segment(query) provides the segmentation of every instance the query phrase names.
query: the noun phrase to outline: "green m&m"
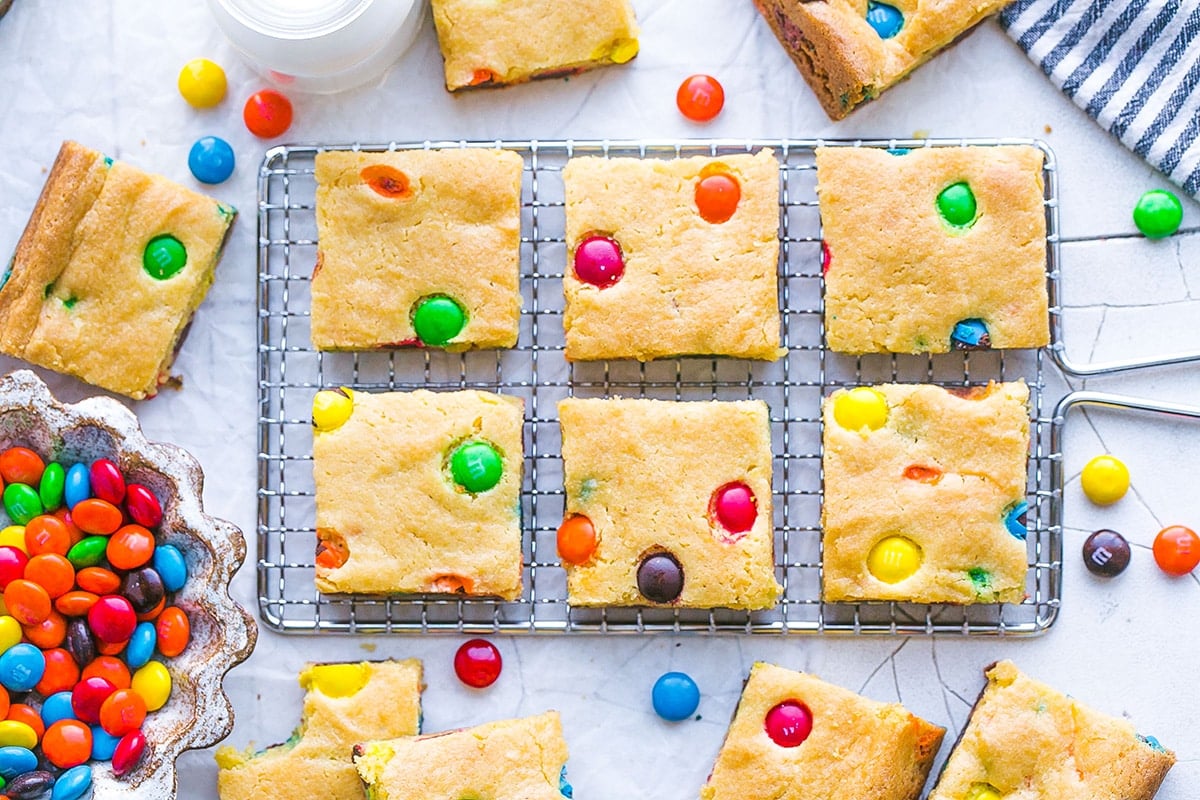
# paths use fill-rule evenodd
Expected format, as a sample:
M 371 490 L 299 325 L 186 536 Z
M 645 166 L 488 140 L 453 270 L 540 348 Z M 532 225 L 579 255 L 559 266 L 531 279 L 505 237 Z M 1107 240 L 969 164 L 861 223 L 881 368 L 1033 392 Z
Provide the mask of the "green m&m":
M 464 490 L 473 494 L 489 491 L 499 483 L 503 474 L 503 459 L 495 447 L 486 442 L 474 441 L 462 444 L 450 456 L 450 472 L 455 483 Z
M 936 201 L 937 209 L 944 220 L 951 226 L 958 228 L 968 228 L 975 222 L 977 211 L 977 205 L 975 197 L 969 185 L 965 182 L 958 182 L 947 187 L 938 194 Z
M 1134 222 L 1141 233 L 1148 238 L 1153 239 L 1164 238 L 1173 234 L 1179 229 L 1182 221 L 1183 209 L 1179 198 L 1169 191 L 1157 189 L 1145 192 L 1139 199 L 1133 211 Z
M 467 318 L 465 309 L 453 299 L 444 295 L 436 295 L 419 299 L 414 307 L 412 321 L 416 335 L 423 345 L 438 346 L 444 345 L 460 334 L 466 324 Z
M 143 268 L 147 274 L 158 280 L 165 280 L 172 277 L 183 269 L 187 262 L 187 251 L 183 244 L 174 236 L 166 234 L 155 237 L 148 242 L 143 253 Z

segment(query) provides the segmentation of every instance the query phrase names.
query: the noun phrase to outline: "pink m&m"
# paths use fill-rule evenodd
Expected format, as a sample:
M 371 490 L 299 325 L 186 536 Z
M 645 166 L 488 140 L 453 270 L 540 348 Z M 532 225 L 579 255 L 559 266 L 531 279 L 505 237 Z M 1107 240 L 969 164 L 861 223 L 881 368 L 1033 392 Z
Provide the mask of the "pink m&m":
M 788 700 L 775 705 L 767 714 L 765 720 L 765 730 L 775 744 L 789 748 L 798 746 L 806 740 L 812 731 L 813 723 L 812 713 L 805 704 L 792 700 Z
M 581 241 L 576 248 L 574 260 L 574 269 L 576 277 L 581 281 L 603 289 L 613 285 L 624 276 L 624 262 L 620 247 L 614 239 L 600 235 L 592 235 Z
M 728 532 L 736 534 L 745 533 L 752 528 L 757 516 L 757 511 L 754 494 L 746 484 L 741 482 L 734 482 L 723 485 L 714 492 L 711 503 L 711 513 L 716 522 Z
M 126 491 L 126 486 L 124 478 L 120 470 L 114 462 L 108 459 L 98 459 L 90 464 L 90 485 L 93 496 L 101 499 L 118 507 L 124 499 Z
M 132 635 L 137 624 L 136 614 L 129 600 L 119 595 L 108 595 L 100 598 L 87 612 L 88 626 L 100 641 L 113 644 L 127 641 Z

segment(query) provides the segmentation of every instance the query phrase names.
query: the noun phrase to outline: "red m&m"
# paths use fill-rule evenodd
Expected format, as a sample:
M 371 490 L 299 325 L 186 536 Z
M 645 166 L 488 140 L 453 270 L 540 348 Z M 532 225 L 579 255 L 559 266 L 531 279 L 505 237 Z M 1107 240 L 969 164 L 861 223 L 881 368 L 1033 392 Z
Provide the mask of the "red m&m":
M 768 711 L 764 724 L 767 734 L 776 745 L 789 748 L 801 745 L 811 734 L 813 723 L 812 713 L 807 706 L 797 700 L 787 700 L 776 705 Z
M 454 658 L 454 666 L 456 674 L 463 683 L 474 688 L 485 688 L 498 680 L 502 667 L 502 658 L 495 645 L 485 639 L 472 639 L 460 646 Z

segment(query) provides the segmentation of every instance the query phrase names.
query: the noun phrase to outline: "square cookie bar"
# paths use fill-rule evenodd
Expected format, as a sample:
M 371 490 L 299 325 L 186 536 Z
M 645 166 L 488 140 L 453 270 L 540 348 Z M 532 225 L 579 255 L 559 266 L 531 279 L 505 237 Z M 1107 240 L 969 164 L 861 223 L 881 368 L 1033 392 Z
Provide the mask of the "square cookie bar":
M 854 354 L 879 352 L 916 353 L 983 347 L 1002 349 L 1042 347 L 1050 342 L 1046 266 L 1046 222 L 1043 201 L 1043 152 L 1032 146 L 995 147 L 937 147 L 895 151 L 862 147 L 817 148 L 816 156 L 819 202 L 827 261 L 825 273 L 825 324 L 828 346 L 835 351 Z
M 312 280 L 311 338 L 320 350 L 359 350 L 425 345 L 459 351 L 474 348 L 505 348 L 516 345 L 520 311 L 519 276 L 521 156 L 510 151 L 463 148 L 436 151 L 416 150 L 380 153 L 331 151 L 316 155 L 316 210 L 319 244 Z
M 313 402 L 314 435 L 313 450 L 317 530 L 316 587 L 329 593 L 454 593 L 496 596 L 510 601 L 520 596 L 522 577 L 521 491 L 523 459 L 523 402 L 516 398 L 478 391 L 369 393 L 343 390 L 318 392 Z
M 1152 800 L 1176 758 L 1153 738 L 1139 736 L 1129 721 L 1097 712 L 1050 687 L 1021 673 L 1011 661 L 1001 661 L 986 669 L 986 685 L 928 800 L 959 800 L 963 798 L 1027 798 L 1031 800 L 1118 798 L 1125 800 Z
M 235 212 L 231 207 L 68 140 L 63 143 L 8 269 L 0 283 L 0 351 L 134 399 L 151 396 L 172 379 L 169 371 L 186 327 L 207 293 Z
M 475 0 L 432 0 L 433 17 L 444 62 L 446 88 L 451 91 L 472 87 L 510 85 L 538 78 L 564 77 L 603 65 L 626 63 L 637 55 L 639 47 L 635 13 L 629 0 L 575 0 L 567 4 L 559 0 L 491 0 L 483 4 Z
M 772 509 L 772 455 L 767 405 L 761 401 L 674 402 L 644 399 L 567 399 L 559 402 L 565 493 L 565 519 L 559 534 L 559 551 L 567 573 L 568 603 L 579 606 L 668 605 L 678 607 L 724 607 L 753 610 L 774 607 L 781 590 L 774 577 L 774 529 Z
M 753 667 L 709 779 L 701 790 L 701 800 L 841 800 L 849 796 L 886 800 L 917 800 L 946 730 L 913 715 L 899 704 L 876 702 L 807 674 L 760 662 Z
M 674 355 L 716 355 L 771 360 L 781 356 L 777 277 L 779 210 L 779 166 L 769 149 L 757 153 L 671 160 L 583 157 L 570 159 L 564 169 L 568 263 L 563 280 L 565 296 L 565 357 L 571 360 L 634 358 L 642 361 Z
M 1010 0 L 892 0 L 888 3 L 866 0 L 754 0 L 758 8 L 832 120 L 842 119 L 859 105 L 876 97 L 987 17 L 1001 10 Z
M 364 800 L 364 788 L 352 761 L 353 746 L 360 741 L 418 734 L 419 730 L 422 669 L 418 659 L 399 661 L 310 664 L 299 675 L 300 685 L 306 690 L 300 724 L 288 742 L 256 752 L 253 747 L 243 752 L 226 745 L 216 751 L 218 793 L 221 800 L 258 800 L 265 797 L 286 797 L 296 800 Z
M 1025 501 L 1029 439 L 1028 387 L 1021 381 L 954 392 L 932 385 L 887 385 L 836 390 L 823 405 L 823 596 L 826 601 L 894 600 L 928 603 L 973 603 L 1018 602 L 1024 598 L 1027 567 Z
M 370 797 L 376 800 L 430 800 L 434 798 L 486 798 L 490 800 L 560 800 L 571 797 L 571 789 L 565 778 L 568 753 L 558 712 L 550 711 L 537 716 L 493 722 L 466 729 L 423 736 L 361 743 L 354 748 L 354 761 Z

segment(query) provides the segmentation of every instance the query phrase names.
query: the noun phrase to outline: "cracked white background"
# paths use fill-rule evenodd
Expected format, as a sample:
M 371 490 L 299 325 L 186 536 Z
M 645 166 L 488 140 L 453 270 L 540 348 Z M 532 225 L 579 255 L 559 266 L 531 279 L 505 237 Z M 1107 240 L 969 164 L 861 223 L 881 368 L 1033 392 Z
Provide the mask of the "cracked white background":
M 294 678 L 304 661 L 417 656 L 426 663 L 425 730 L 434 731 L 553 708 L 561 711 L 572 756 L 568 771 L 579 798 L 694 798 L 715 757 L 750 665 L 759 659 L 809 671 L 878 700 L 902 700 L 913 712 L 950 728 L 940 765 L 982 684 L 982 668 L 1001 657 L 1100 710 L 1123 715 L 1176 751 L 1180 759 L 1158 796 L 1164 800 L 1195 797 L 1200 775 L 1197 666 L 1200 662 L 1200 589 L 1195 578 L 1168 579 L 1155 568 L 1148 547 L 1164 524 L 1200 525 L 1200 491 L 1196 491 L 1200 423 L 1111 412 L 1074 413 L 1066 442 L 1066 520 L 1063 611 L 1053 630 L 1037 639 L 594 636 L 496 638 L 506 662 L 500 681 L 487 691 L 468 690 L 454 679 L 450 661 L 461 637 L 286 637 L 263 630 L 254 656 L 225 679 L 236 710 L 233 745 L 282 741 L 298 720 L 301 694 Z M 295 96 L 296 122 L 285 138 L 296 142 L 445 138 L 1000 136 L 1043 138 L 1060 159 L 1062 234 L 1068 239 L 1108 235 L 1127 238 L 1063 245 L 1068 352 L 1077 362 L 1200 349 L 1200 237 L 1192 231 L 1158 243 L 1135 238 L 1129 212 L 1140 193 L 1167 182 L 1092 123 L 990 22 L 843 122 L 831 124 L 749 0 L 635 0 L 642 29 L 642 53 L 632 64 L 559 81 L 450 97 L 441 86 L 441 66 L 431 22 L 382 85 L 331 96 Z M 196 456 L 206 471 L 205 507 L 242 527 L 251 543 L 250 558 L 235 580 L 234 596 L 253 609 L 257 399 L 255 357 L 255 172 L 266 145 L 245 132 L 240 103 L 263 84 L 233 53 L 198 0 L 18 0 L 0 28 L 0 253 L 13 249 L 62 138 L 71 138 L 199 189 L 185 167 L 188 149 L 197 137 L 214 133 L 232 142 L 239 160 L 233 179 L 210 192 L 242 210 L 216 280 L 175 365 L 186 386 L 134 406 L 150 438 L 178 443 Z M 1200 397 L 1200 369 L 1179 367 L 1069 383 L 1189 403 Z M 1088 458 L 1108 450 L 1127 461 L 1134 491 L 1113 508 L 1092 507 L 1079 492 L 1079 470 Z M 659 674 L 672 669 L 689 672 L 701 687 L 700 719 L 674 724 L 658 720 L 649 704 L 650 687 Z M 1085 571 L 1078 551 L 1088 532 L 1099 527 L 1116 528 L 1135 544 L 1132 565 L 1119 579 L 1099 580 Z M 201 55 L 226 67 L 231 94 L 216 110 L 194 111 L 174 87 L 181 65 Z M 718 75 L 729 98 L 723 115 L 706 127 L 689 123 L 676 112 L 673 95 L 682 78 L 697 71 Z M 209 750 L 179 759 L 181 797 L 215 798 L 215 766 Z M 42 372 L 60 398 L 74 400 L 93 392 L 77 382 Z M 1185 225 L 1200 224 L 1200 206 L 1186 200 Z M 1047 394 L 1055 401 L 1068 385 L 1052 373 Z

